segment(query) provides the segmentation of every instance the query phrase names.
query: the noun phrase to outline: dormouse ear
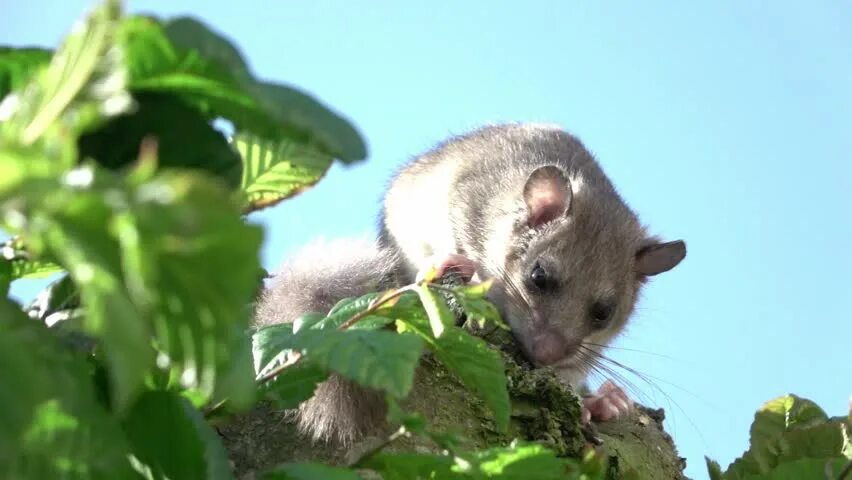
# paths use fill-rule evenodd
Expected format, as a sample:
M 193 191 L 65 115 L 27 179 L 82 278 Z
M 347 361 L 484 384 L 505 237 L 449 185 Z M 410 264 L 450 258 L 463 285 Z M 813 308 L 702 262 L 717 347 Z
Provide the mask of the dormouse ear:
M 685 242 L 680 240 L 664 243 L 656 243 L 640 248 L 636 255 L 636 270 L 637 274 L 645 276 L 652 276 L 670 270 L 680 263 L 686 255 L 686 247 Z
M 528 225 L 532 228 L 538 227 L 567 214 L 570 208 L 572 199 L 572 191 L 568 180 L 562 170 L 555 166 L 549 165 L 535 169 L 529 176 L 524 187 L 523 195 L 528 211 Z

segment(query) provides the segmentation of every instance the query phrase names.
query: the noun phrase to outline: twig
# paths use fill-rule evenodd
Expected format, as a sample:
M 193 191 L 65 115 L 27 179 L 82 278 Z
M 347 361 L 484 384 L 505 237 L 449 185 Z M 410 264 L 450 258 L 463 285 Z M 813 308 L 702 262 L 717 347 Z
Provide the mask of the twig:
M 356 468 L 361 467 L 363 462 L 364 462 L 402 436 L 406 435 L 408 432 L 403 426 L 380 443 L 372 447 L 365 452 L 354 461 L 350 463 L 349 468 Z
M 412 284 L 396 290 L 392 293 L 376 299 L 364 310 L 355 315 L 343 323 L 338 328 L 338 330 L 345 330 L 364 318 L 373 313 L 385 304 L 399 297 L 403 294 L 414 289 L 417 284 Z

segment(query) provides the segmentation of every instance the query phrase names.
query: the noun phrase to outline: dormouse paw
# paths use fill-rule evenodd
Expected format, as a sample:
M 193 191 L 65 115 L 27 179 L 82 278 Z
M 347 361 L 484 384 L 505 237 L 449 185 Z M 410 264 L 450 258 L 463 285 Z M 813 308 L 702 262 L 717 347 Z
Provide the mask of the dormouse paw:
M 624 390 L 610 380 L 606 380 L 601 386 L 595 394 L 584 396 L 583 403 L 582 419 L 583 423 L 588 423 L 592 420 L 601 422 L 615 419 L 628 413 L 633 407 L 633 403 Z
M 470 282 L 477 270 L 477 264 L 463 255 L 454 253 L 443 255 L 436 255 L 429 258 L 425 263 L 426 266 L 417 273 L 416 280 L 419 283 L 434 267 L 434 278 L 441 278 L 449 271 L 457 272 L 465 283 Z

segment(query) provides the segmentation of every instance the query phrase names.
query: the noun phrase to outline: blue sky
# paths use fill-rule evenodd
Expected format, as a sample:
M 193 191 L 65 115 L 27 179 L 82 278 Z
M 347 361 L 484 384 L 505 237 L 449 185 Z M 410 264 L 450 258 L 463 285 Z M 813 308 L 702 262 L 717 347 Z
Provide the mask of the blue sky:
M 370 160 L 351 168 L 335 167 L 318 187 L 285 204 L 254 217 L 268 227 L 263 262 L 272 269 L 293 249 L 317 235 L 332 237 L 372 233 L 383 184 L 396 166 L 447 136 L 493 121 L 555 121 L 579 136 L 595 154 L 627 201 L 656 234 L 688 241 L 689 254 L 680 267 L 655 279 L 646 290 L 636 316 L 612 356 L 652 379 L 652 385 L 631 376 L 643 402 L 667 409 L 667 424 L 694 478 L 706 478 L 703 454 L 727 464 L 747 447 L 748 428 L 755 409 L 764 401 L 790 391 L 814 399 L 835 416 L 844 412 L 852 389 L 850 298 L 852 289 L 852 7 L 841 1 L 789 2 L 556 2 L 400 2 L 144 1 L 129 1 L 130 11 L 196 15 L 237 41 L 258 76 L 303 87 L 352 120 L 364 134 L 370 147 Z M 90 2 L 77 0 L 35 0 L 6 4 L 0 19 L 0 44 L 53 46 Z M 23 285 L 15 293 L 29 296 L 34 286 Z

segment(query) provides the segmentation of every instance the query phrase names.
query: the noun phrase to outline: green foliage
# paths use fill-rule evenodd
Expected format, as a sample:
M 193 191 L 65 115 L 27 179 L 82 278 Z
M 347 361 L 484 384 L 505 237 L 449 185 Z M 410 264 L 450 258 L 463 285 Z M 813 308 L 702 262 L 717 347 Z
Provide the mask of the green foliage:
M 223 447 L 215 431 L 204 419 L 198 410 L 193 407 L 188 400 L 173 393 L 161 391 L 151 391 L 140 396 L 121 423 L 131 446 L 131 453 L 146 475 L 154 479 L 224 479 L 231 478 L 230 467 Z
M 256 78 L 237 48 L 221 34 L 192 18 L 163 19 L 124 15 L 120 1 L 103 0 L 56 50 L 0 47 L 0 222 L 12 238 L 0 247 L 0 290 L 6 294 L 14 280 L 58 276 L 25 310 L 5 297 L 0 307 L 0 478 L 164 478 L 233 479 L 222 441 L 204 416 L 252 407 L 257 393 L 288 410 L 311 398 L 318 385 L 334 374 L 386 393 L 390 422 L 400 427 L 387 443 L 403 435 L 423 435 L 442 448 L 442 454 L 369 452 L 356 465 L 388 479 L 602 479 L 609 475 L 605 459 L 591 452 L 580 460 L 562 459 L 543 446 L 518 442 L 482 451 L 464 451 L 465 439 L 432 430 L 419 414 L 401 411 L 398 402 L 409 394 L 421 355 L 428 350 L 491 410 L 497 430 L 507 431 L 511 410 L 501 355 L 460 326 L 444 299 L 452 297 L 469 321 L 506 328 L 495 307 L 484 298 L 490 284 L 451 288 L 426 282 L 342 300 L 329 312 L 314 312 L 290 323 L 250 329 L 251 306 L 259 289 L 261 229 L 246 222 L 243 215 L 291 197 L 319 182 L 335 159 L 349 164 L 367 157 L 366 144 L 353 126 L 312 97 L 293 87 Z M 830 419 L 814 404 L 792 396 L 768 403 L 754 419 L 751 448 L 725 472 L 708 459 L 712 479 L 813 478 L 828 465 L 838 472 L 852 455 L 847 423 Z M 293 462 L 258 474 L 259 479 L 361 479 L 356 470 Z M 220 120 L 234 128 L 227 135 L 219 130 Z
M 852 462 L 850 451 L 850 435 L 852 424 L 846 419 L 831 419 L 812 401 L 792 395 L 786 395 L 765 403 L 757 412 L 750 433 L 750 448 L 723 472 L 718 463 L 707 458 L 707 462 L 710 478 L 716 480 L 799 479 L 803 480 L 833 478 L 837 477 L 826 477 L 826 471 L 838 474 L 846 464 Z

